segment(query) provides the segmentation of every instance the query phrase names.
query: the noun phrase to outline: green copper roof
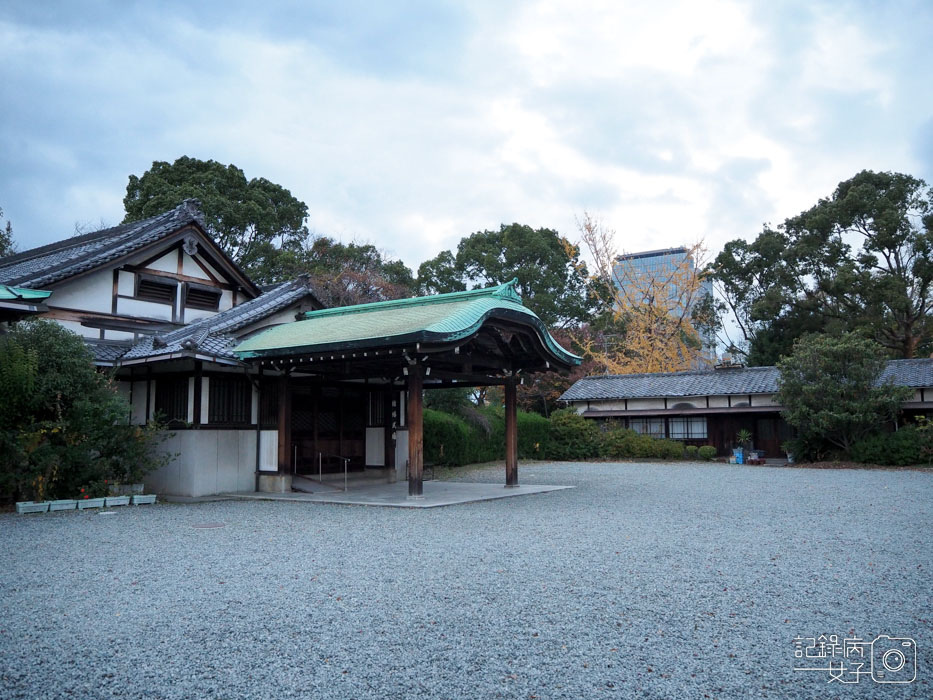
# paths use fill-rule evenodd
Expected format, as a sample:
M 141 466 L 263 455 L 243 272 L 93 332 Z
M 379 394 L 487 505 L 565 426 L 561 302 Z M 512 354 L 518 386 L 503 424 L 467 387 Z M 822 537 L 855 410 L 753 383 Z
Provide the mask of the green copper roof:
M 53 293 L 50 291 L 36 290 L 9 286 L 0 284 L 0 300 L 40 301 L 49 297 Z
M 522 323 L 533 327 L 550 353 L 559 361 L 569 365 L 580 364 L 580 358 L 566 351 L 552 338 L 539 318 L 522 304 L 521 298 L 514 289 L 517 279 L 499 286 L 484 289 L 306 312 L 305 319 L 272 328 L 246 340 L 234 349 L 242 359 L 254 357 L 318 352 L 344 348 L 395 345 L 411 342 L 453 342 L 472 336 L 487 319 L 493 316 Z

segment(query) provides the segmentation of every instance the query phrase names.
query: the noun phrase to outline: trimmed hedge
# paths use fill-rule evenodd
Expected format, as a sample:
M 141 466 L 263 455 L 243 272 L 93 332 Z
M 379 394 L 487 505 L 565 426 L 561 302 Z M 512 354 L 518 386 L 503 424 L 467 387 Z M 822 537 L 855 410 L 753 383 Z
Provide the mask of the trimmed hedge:
M 855 462 L 892 466 L 906 466 L 931 462 L 929 453 L 925 454 L 924 443 L 927 438 L 925 433 L 913 426 L 905 426 L 894 432 L 888 433 L 882 433 L 858 442 L 851 448 L 851 457 Z
M 704 460 L 709 461 L 715 458 L 716 454 L 716 447 L 709 445 L 704 445 L 699 447 L 698 452 L 699 457 Z
M 458 466 L 469 463 L 473 460 L 474 430 L 462 418 L 436 410 L 425 409 L 423 415 L 424 445 L 424 460 L 430 464 L 446 464 Z
M 627 429 L 611 429 L 605 433 L 602 439 L 603 445 L 602 455 L 611 458 L 646 458 L 679 459 L 684 457 L 684 445 L 677 441 L 652 437 Z
M 483 421 L 467 421 L 464 417 L 437 410 L 425 409 L 423 416 L 424 442 L 424 458 L 427 463 L 455 466 L 504 459 L 505 453 L 505 428 L 504 411 L 500 408 L 487 407 L 475 410 Z M 536 414 L 517 411 L 518 451 L 520 459 L 543 459 L 548 457 L 548 448 L 550 441 L 551 425 L 547 418 Z M 480 422 L 485 423 L 488 427 L 481 426 Z
M 682 442 L 656 438 L 610 424 L 603 429 L 594 421 L 584 418 L 571 408 L 553 412 L 549 419 L 537 414 L 518 411 L 517 418 L 519 458 L 576 461 L 600 458 L 625 459 L 639 459 L 650 458 L 672 460 L 701 457 L 709 460 L 716 454 L 713 448 L 685 447 Z M 424 410 L 424 439 L 425 461 L 430 464 L 441 464 L 455 466 L 503 459 L 505 455 L 505 429 L 504 412 L 501 407 L 485 407 L 460 415 L 429 409 Z M 712 450 L 712 455 L 705 456 L 705 449 Z
M 517 411 L 518 449 L 520 459 L 546 459 L 549 453 L 550 445 L 551 424 L 548 419 L 538 414 Z

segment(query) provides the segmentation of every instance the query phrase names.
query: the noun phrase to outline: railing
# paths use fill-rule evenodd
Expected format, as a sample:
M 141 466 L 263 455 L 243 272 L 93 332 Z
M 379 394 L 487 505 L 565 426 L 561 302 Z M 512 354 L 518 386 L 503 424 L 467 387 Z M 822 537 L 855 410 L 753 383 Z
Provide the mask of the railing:
M 318 452 L 319 476 L 319 480 L 323 485 L 322 462 L 323 455 L 343 461 L 344 471 L 344 492 L 347 492 L 347 480 L 348 464 L 351 458 L 340 456 L 340 455 Z

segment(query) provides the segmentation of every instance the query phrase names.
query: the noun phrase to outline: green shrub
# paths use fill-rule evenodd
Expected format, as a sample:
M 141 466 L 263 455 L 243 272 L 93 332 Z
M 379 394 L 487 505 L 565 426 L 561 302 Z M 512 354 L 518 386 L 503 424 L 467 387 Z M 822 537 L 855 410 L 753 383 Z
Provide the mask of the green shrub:
M 632 442 L 637 435 L 634 431 L 621 428 L 612 428 L 603 434 L 601 444 L 601 452 L 602 456 L 616 459 L 625 458 L 629 458 L 633 456 Z
M 697 459 L 698 453 L 698 447 L 694 445 L 687 445 L 685 448 L 685 458 L 689 460 L 693 460 Z
M 520 459 L 544 459 L 548 453 L 548 447 L 550 439 L 550 423 L 548 419 L 536 413 L 527 413 L 523 411 L 517 411 L 518 449 Z
M 550 439 L 548 445 L 548 458 L 562 460 L 585 460 L 599 456 L 601 450 L 602 434 L 595 422 L 582 417 L 573 408 L 554 411 L 549 419 L 550 429 Z
M 709 445 L 699 446 L 698 452 L 698 456 L 705 461 L 709 461 L 716 457 L 716 447 Z
M 437 410 L 425 409 L 423 415 L 424 447 L 424 460 L 430 464 L 444 464 L 458 466 L 465 464 L 470 460 L 472 436 L 473 432 L 463 419 Z
M 35 500 L 76 497 L 82 488 L 88 493 L 106 489 L 105 483 L 139 481 L 144 473 L 167 463 L 172 457 L 154 449 L 161 436 L 158 425 L 137 426 L 128 424 L 129 407 L 108 376 L 95 370 L 88 350 L 82 338 L 51 321 L 38 320 L 19 323 L 0 339 L 0 497 L 29 498 Z
M 425 409 L 423 416 L 424 444 L 424 459 L 429 464 L 441 464 L 454 466 L 505 459 L 505 425 L 504 412 L 501 407 L 470 407 L 455 415 L 439 410 Z M 520 459 L 544 458 L 548 450 L 550 422 L 541 416 L 518 411 L 517 415 L 518 449 Z
M 929 462 L 929 458 L 924 455 L 923 444 L 923 433 L 913 426 L 905 426 L 894 432 L 878 434 L 854 444 L 851 451 L 851 456 L 854 461 L 862 463 L 896 466 L 904 466 L 920 464 L 924 462 Z
M 658 440 L 658 457 L 668 460 L 679 460 L 683 458 L 684 454 L 684 447 L 683 443 L 673 440 L 666 439 L 662 440 Z

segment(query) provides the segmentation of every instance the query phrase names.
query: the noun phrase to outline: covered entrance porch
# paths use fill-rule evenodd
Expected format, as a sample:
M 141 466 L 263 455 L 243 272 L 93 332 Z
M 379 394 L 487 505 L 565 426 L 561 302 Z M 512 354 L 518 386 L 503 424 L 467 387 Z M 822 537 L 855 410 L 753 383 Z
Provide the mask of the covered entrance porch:
M 259 470 L 260 490 L 291 491 L 291 474 L 314 472 L 328 454 L 328 468 L 383 468 L 407 478 L 409 498 L 423 497 L 423 391 L 448 387 L 503 386 L 505 415 L 505 486 L 518 486 L 517 431 L 517 388 L 523 377 L 535 372 L 568 370 L 581 360 L 556 343 L 538 317 L 523 305 L 512 282 L 492 288 L 309 312 L 299 320 L 268 329 L 241 343 L 235 350 L 240 359 L 259 367 L 262 401 L 269 425 L 274 404 L 276 471 Z

